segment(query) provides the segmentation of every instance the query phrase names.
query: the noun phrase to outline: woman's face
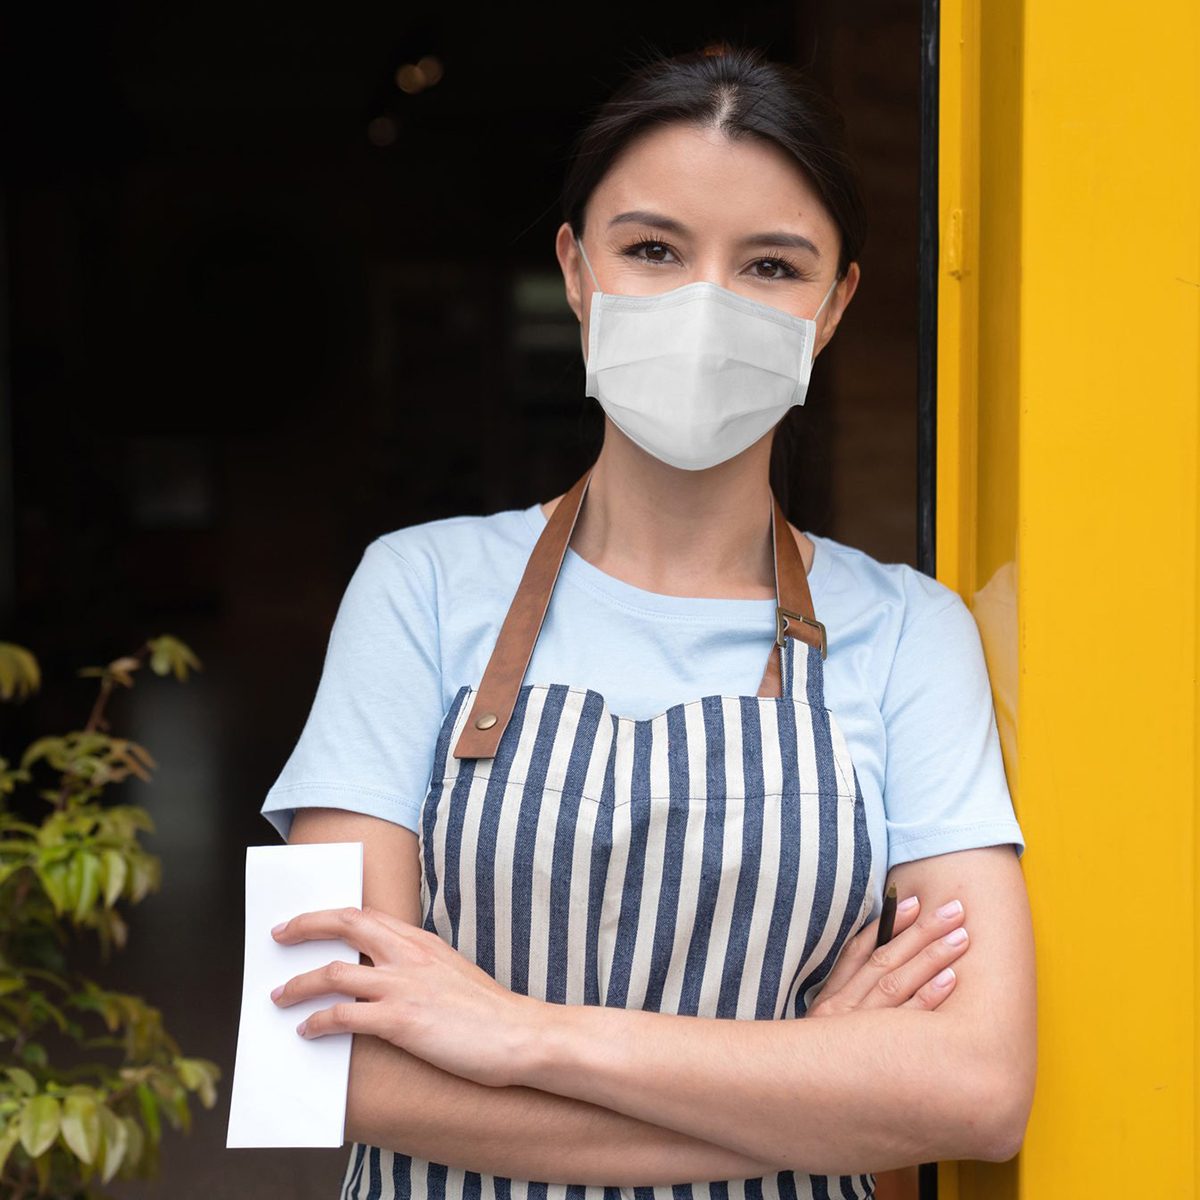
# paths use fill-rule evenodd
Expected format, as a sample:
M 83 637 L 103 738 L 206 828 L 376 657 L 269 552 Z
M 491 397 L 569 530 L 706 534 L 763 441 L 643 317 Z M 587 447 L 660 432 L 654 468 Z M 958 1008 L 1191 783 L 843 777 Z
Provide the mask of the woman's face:
M 719 132 L 678 123 L 644 132 L 627 147 L 589 198 L 582 241 L 602 292 L 634 295 L 655 294 L 696 281 L 709 281 L 796 316 L 812 318 L 835 277 L 840 243 L 839 229 L 793 157 L 774 144 L 752 136 L 735 142 Z M 558 231 L 556 248 L 571 306 L 581 323 L 582 346 L 587 347 L 590 303 L 595 284 L 575 244 L 570 226 L 565 221 Z M 853 263 L 819 315 L 814 356 L 826 345 L 858 283 L 858 265 Z

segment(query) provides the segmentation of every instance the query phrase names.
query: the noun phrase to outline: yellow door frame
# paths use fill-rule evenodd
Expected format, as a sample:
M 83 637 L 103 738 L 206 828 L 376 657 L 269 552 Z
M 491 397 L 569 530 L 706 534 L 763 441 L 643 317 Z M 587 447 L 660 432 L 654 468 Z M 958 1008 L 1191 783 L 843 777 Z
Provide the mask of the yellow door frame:
M 1079 0 L 940 0 L 939 42 L 936 570 L 972 606 L 984 638 L 1010 786 L 1028 845 L 1023 859 L 1038 946 L 1039 1066 L 1037 1093 L 1023 1149 L 1010 1164 L 940 1164 L 939 1199 L 1159 1196 L 1195 1197 L 1200 1171 L 1197 1013 L 1200 754 L 1200 10 L 1195 0 L 1163 0 L 1152 7 Z

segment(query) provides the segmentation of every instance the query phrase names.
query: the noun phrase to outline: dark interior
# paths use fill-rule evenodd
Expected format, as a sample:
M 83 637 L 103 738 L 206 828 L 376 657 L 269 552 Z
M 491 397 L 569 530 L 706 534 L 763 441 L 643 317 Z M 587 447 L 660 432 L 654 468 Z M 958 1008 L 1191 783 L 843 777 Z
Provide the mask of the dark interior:
M 823 1 L 631 12 L 363 5 L 276 13 L 208 6 L 93 6 L 71 14 L 29 4 L 5 15 L 0 85 L 4 96 L 0 469 L 0 601 L 3 639 L 30 647 L 42 663 L 43 691 L 0 712 L 0 754 L 13 761 L 34 737 L 83 725 L 95 692 L 76 668 L 113 659 L 163 631 L 182 637 L 204 663 L 188 684 L 148 677 L 111 705 L 112 729 L 146 744 L 160 764 L 152 783 L 126 785 L 126 799 L 148 805 L 158 828 L 146 845 L 163 859 L 163 889 L 129 912 L 130 946 L 106 965 L 83 943 L 75 961 L 103 981 L 156 1003 L 185 1053 L 215 1059 L 226 1071 L 215 1110 L 197 1110 L 191 1135 L 165 1132 L 160 1188 L 174 1196 L 335 1196 L 347 1151 L 226 1151 L 224 1141 L 240 993 L 243 848 L 277 840 L 257 809 L 302 730 L 341 593 L 367 543 L 386 530 L 438 517 L 526 505 L 565 490 L 599 447 L 599 405 L 585 397 L 577 330 L 552 249 L 562 165 L 573 132 L 620 78 L 626 55 L 646 43 L 674 52 L 723 38 L 750 42 L 813 71 L 842 105 L 863 175 L 871 224 L 857 296 L 814 374 L 790 481 L 790 519 L 883 559 L 917 564 L 917 281 L 920 13 L 916 0 Z M 397 87 L 396 69 L 427 54 L 442 61 L 443 79 L 417 94 Z M 114 1195 L 144 1195 L 146 1185 L 111 1185 Z

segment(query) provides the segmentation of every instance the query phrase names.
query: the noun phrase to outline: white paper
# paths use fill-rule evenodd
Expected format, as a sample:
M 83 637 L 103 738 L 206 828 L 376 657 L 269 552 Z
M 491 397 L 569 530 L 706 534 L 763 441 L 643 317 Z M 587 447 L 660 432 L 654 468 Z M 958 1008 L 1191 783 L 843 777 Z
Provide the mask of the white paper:
M 226 1147 L 340 1147 L 343 1143 L 353 1033 L 347 1032 L 304 1038 L 295 1027 L 312 1013 L 353 998 L 337 992 L 280 1007 L 270 997 L 271 990 L 298 975 L 337 960 L 358 965 L 359 952 L 340 939 L 305 940 L 285 946 L 271 936 L 272 926 L 308 911 L 363 906 L 363 842 L 255 846 L 247 847 L 244 980 Z

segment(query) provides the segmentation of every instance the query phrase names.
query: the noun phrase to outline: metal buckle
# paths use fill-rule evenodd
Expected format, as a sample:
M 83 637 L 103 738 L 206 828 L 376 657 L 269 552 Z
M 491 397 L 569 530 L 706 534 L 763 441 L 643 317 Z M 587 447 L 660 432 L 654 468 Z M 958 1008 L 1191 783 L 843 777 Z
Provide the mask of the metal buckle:
M 827 639 L 826 628 L 822 622 L 799 613 L 792 612 L 777 605 L 777 624 L 776 643 L 782 648 L 784 644 L 785 631 L 788 626 L 788 618 L 796 620 L 813 627 L 819 631 L 820 639 L 820 649 L 822 660 L 827 658 Z

